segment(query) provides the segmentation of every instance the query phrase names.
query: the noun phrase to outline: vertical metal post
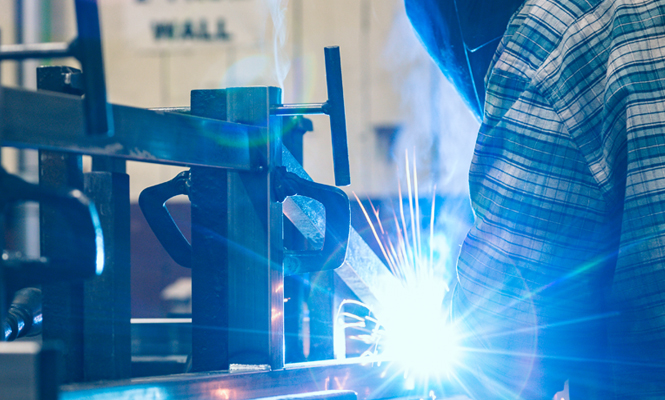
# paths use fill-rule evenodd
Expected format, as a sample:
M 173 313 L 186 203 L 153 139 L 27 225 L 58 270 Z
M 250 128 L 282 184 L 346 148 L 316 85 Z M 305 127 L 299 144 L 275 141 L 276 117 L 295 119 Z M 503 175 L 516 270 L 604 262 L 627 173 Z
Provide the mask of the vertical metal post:
M 193 168 L 190 198 L 192 205 L 192 236 L 193 258 L 192 262 L 193 298 L 193 370 L 228 369 L 231 364 L 265 365 L 274 370 L 283 368 L 284 362 L 282 204 L 274 201 L 271 190 L 272 169 L 281 164 L 280 118 L 270 116 L 270 105 L 281 103 L 281 90 L 277 88 L 255 87 L 227 89 L 223 91 L 198 91 L 192 93 L 192 114 L 226 120 L 256 126 L 256 135 L 250 139 L 252 155 L 261 168 L 252 172 L 218 171 L 205 168 Z M 205 100 L 216 102 L 219 107 L 211 107 Z M 216 353 L 208 354 L 212 348 Z
M 2 263 L 0 263 L 0 322 L 5 320 L 6 307 L 5 294 L 5 286 L 4 273 Z M 0 252 L 4 251 L 5 245 L 4 236 L 5 238 L 5 216 L 4 214 L 5 210 L 0 211 Z M 2 77 L 2 64 L 0 61 L 0 109 L 3 110 L 3 100 Z M 4 116 L 2 112 L 0 111 L 0 139 L 2 138 L 3 130 L 3 120 Z M 0 45 L 2 45 L 2 33 L 0 29 Z M 0 168 L 1 166 L 1 146 L 0 148 Z M 1 342 L 5 338 L 0 338 Z
M 191 202 L 192 272 L 192 371 L 228 370 L 230 365 L 229 360 L 229 323 L 228 268 L 227 215 L 228 179 L 226 170 L 201 167 L 193 167 L 190 174 L 191 184 L 189 197 Z M 192 114 L 209 118 L 226 119 L 226 92 L 222 90 L 192 91 L 191 108 Z
M 306 298 L 305 295 L 305 285 L 303 281 L 303 277 L 299 275 L 287 276 L 284 279 L 284 291 L 286 300 L 284 307 L 285 363 L 294 363 L 306 361 L 304 343 L 304 306 Z M 289 223 L 285 221 L 285 234 Z M 291 226 L 294 231 L 296 227 Z
M 0 262 L 0 318 L 4 322 L 7 315 L 7 311 L 9 302 L 6 298 L 6 283 L 4 277 L 4 267 Z M 4 249 L 4 227 L 5 229 L 4 220 L 4 214 L 0 214 L 0 229 L 2 229 L 3 236 L 0 240 L 0 244 L 1 248 L 0 251 Z M 5 335 L 3 334 L 0 338 L 0 342 L 5 341 Z
M 101 276 L 85 283 L 84 288 L 84 380 L 89 381 L 122 379 L 131 377 L 130 298 L 130 219 L 129 176 L 124 173 L 124 161 L 118 162 L 117 171 L 112 168 L 113 159 L 103 159 L 103 168 L 111 171 L 100 170 L 99 161 L 93 158 L 93 172 L 85 173 L 85 192 L 94 202 L 99 213 L 105 240 L 105 269 Z
M 83 282 L 70 283 L 60 282 L 42 284 L 43 300 L 43 341 L 60 341 L 63 345 L 63 356 L 64 364 L 63 383 L 81 382 L 84 376 L 83 345 L 84 341 L 83 328 Z M 83 185 L 83 177 L 81 169 L 81 157 L 76 155 L 45 151 L 40 151 L 40 185 L 51 187 L 61 187 L 65 186 L 82 189 Z M 58 211 L 47 205 L 41 205 L 40 210 L 40 218 L 41 254 L 47 257 L 58 253 L 63 245 L 60 241 L 59 231 L 63 229 Z
M 231 306 L 228 291 L 229 280 L 228 251 L 228 243 L 225 239 L 227 235 L 227 171 L 220 169 L 197 167 L 191 169 L 191 178 L 190 199 L 191 203 L 192 269 L 192 370 L 196 372 L 216 370 L 228 370 L 230 366 L 229 357 L 229 310 Z M 192 109 L 194 115 L 194 105 Z
M 85 174 L 85 185 L 80 156 L 54 152 L 40 151 L 40 184 L 44 185 L 73 187 L 83 189 L 96 204 L 105 238 L 105 269 L 102 276 L 84 283 L 61 283 L 44 285 L 44 338 L 59 340 L 65 345 L 65 382 L 95 381 L 127 378 L 131 377 L 130 331 L 130 271 L 129 248 L 130 244 L 129 213 L 129 177 L 124 172 L 124 161 L 102 158 L 93 160 L 93 172 Z M 40 89 L 81 94 L 82 88 L 72 87 L 66 77 L 81 72 L 69 67 L 43 67 L 38 70 Z M 42 255 L 56 254 L 60 248 L 58 231 L 63 228 L 55 210 L 42 205 L 41 222 Z
M 227 89 L 227 121 L 242 123 L 262 127 L 262 134 L 255 138 L 257 157 L 264 157 L 262 172 L 229 172 L 229 241 L 235 245 L 229 249 L 230 278 L 229 283 L 231 329 L 230 334 L 230 361 L 242 364 L 269 364 L 273 370 L 284 368 L 283 281 L 283 220 L 282 205 L 273 199 L 272 190 L 273 168 L 281 165 L 281 118 L 270 116 L 270 105 L 281 103 L 281 89 L 272 87 Z
M 306 275 L 284 276 L 284 292 L 289 301 L 285 301 L 284 309 L 285 317 L 284 321 L 285 337 L 285 363 L 306 362 L 305 345 L 304 319 L 307 287 Z M 303 135 L 313 129 L 312 121 L 300 116 L 286 117 L 282 120 L 283 128 L 282 143 L 300 164 L 303 165 Z M 284 217 L 284 247 L 293 250 L 306 249 L 307 241 L 294 225 L 288 219 Z M 295 2 L 294 7 L 302 7 L 299 3 Z M 302 10 L 294 10 L 294 13 Z
M 335 271 L 323 271 L 310 274 L 310 287 L 309 296 L 307 302 L 309 310 L 310 326 L 310 353 L 307 361 L 329 360 L 334 358 L 334 321 L 336 310 L 334 303 L 335 285 Z
M 83 282 L 61 282 L 57 283 L 47 283 L 42 286 L 43 296 L 43 341 L 60 341 L 63 345 L 63 356 L 64 364 L 63 383 L 79 382 L 84 379 L 83 345 L 84 341 L 83 326 Z M 39 185 L 51 187 L 67 187 L 83 189 L 82 157 L 78 155 L 47 151 L 39 151 Z M 57 254 L 62 246 L 59 232 L 62 228 L 58 211 L 47 205 L 41 205 L 40 210 L 40 239 L 41 255 L 48 256 Z M 38 90 L 63 91 L 64 74 L 78 71 L 67 67 L 52 67 L 38 70 Z
M 84 71 L 84 77 L 86 92 L 86 98 L 84 104 L 86 117 L 87 131 L 89 135 L 113 135 L 113 121 L 110 117 L 110 107 L 107 103 L 106 94 L 104 65 L 103 61 L 101 37 L 97 0 L 75 0 L 75 5 L 78 35 L 77 40 L 77 57 L 81 63 Z

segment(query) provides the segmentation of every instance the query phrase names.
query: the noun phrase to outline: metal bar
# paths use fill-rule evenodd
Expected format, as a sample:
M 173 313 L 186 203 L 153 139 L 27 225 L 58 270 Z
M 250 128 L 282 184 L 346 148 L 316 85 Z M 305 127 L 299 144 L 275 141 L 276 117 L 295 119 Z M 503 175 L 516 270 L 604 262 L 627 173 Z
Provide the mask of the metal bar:
M 0 61 L 9 60 L 43 59 L 46 58 L 64 58 L 73 56 L 73 52 L 70 47 L 70 43 L 36 43 L 34 44 L 20 44 L 4 45 L 0 46 Z
M 441 399 L 451 392 L 448 382 L 430 380 L 425 387 L 416 386 L 413 390 L 405 388 L 404 371 L 391 362 L 385 362 L 379 365 L 365 359 L 349 363 L 321 363 L 293 364 L 279 371 L 266 372 L 219 374 L 193 374 L 115 382 L 102 387 L 90 385 L 68 385 L 61 388 L 60 400 L 97 400 L 118 399 L 151 400 L 157 398 L 173 400 L 187 400 L 195 398 L 207 399 L 244 400 L 325 390 L 352 390 L 356 392 L 359 400 L 409 398 L 426 398 L 432 394 Z
M 284 276 L 284 294 L 285 298 L 284 311 L 285 359 L 285 363 L 306 362 L 305 350 L 304 313 L 309 285 L 305 275 Z M 283 127 L 282 143 L 285 148 L 289 150 L 296 160 L 303 165 L 303 135 L 313 129 L 311 120 L 298 116 L 283 119 L 282 123 Z M 307 249 L 308 241 L 298 230 L 290 220 L 284 218 L 284 247 L 290 249 Z M 322 242 L 318 248 L 324 247 Z M 312 325 L 310 321 L 310 332 Z M 283 211 L 285 212 L 283 203 Z M 310 334 L 309 337 L 314 337 Z
M 268 364 L 272 370 L 284 368 L 283 281 L 283 223 L 282 204 L 274 200 L 272 192 L 273 167 L 281 165 L 282 148 L 281 139 L 281 118 L 271 117 L 269 113 L 270 107 L 281 100 L 281 89 L 272 87 L 227 89 L 227 119 L 231 121 L 267 127 L 266 136 L 256 138 L 258 146 L 254 157 L 263 159 L 268 168 L 258 173 L 229 172 L 229 199 L 228 241 L 234 245 L 229 248 L 229 281 L 230 315 L 229 350 L 231 363 L 243 364 Z
M 84 288 L 82 282 L 61 282 L 42 284 L 43 300 L 43 341 L 57 341 L 64 345 L 64 383 L 82 382 L 85 376 L 84 355 L 85 336 L 84 331 Z M 39 150 L 39 182 L 41 186 L 59 188 L 66 187 L 83 189 L 82 159 L 80 155 L 59 152 Z M 39 208 L 40 216 L 40 245 L 41 255 L 46 257 L 55 256 L 66 246 L 60 233 L 63 228 L 63 220 L 58 210 L 46 204 L 41 204 Z M 51 68 L 36 72 L 43 79 L 37 79 L 38 89 L 54 91 L 67 90 L 64 81 L 69 69 Z
M 324 49 L 325 54 L 326 74 L 327 87 L 330 109 L 330 119 L 332 142 L 335 182 L 336 186 L 346 186 L 350 184 L 350 172 L 344 102 L 340 52 L 338 46 L 331 46 Z
M 228 293 L 229 280 L 228 255 L 228 241 L 224 240 L 228 234 L 228 171 L 201 167 L 190 170 L 191 183 L 189 194 L 191 204 L 192 238 L 191 242 L 192 290 L 192 371 L 228 370 L 230 366 L 229 357 L 229 315 L 231 306 Z M 193 115 L 212 118 L 219 114 L 219 109 L 226 113 L 226 94 L 224 90 L 212 91 L 195 91 L 191 92 L 191 107 Z
M 64 345 L 64 383 L 79 382 L 85 380 L 85 351 L 84 344 L 88 341 L 84 332 L 84 287 L 82 282 L 60 282 L 42 284 L 43 300 L 43 341 L 58 341 Z M 39 150 L 39 181 L 41 186 L 60 188 L 65 187 L 83 189 L 84 183 L 82 168 L 82 157 L 76 154 Z M 40 248 L 42 256 L 54 256 L 66 246 L 60 233 L 63 221 L 59 212 L 54 207 L 42 203 L 39 208 L 40 216 Z M 66 73 L 71 72 L 68 68 L 61 69 L 57 68 L 38 70 L 37 75 L 43 75 L 37 81 L 39 90 L 67 90 L 64 84 Z
M 310 104 L 284 104 L 272 106 L 270 110 L 270 115 L 281 116 L 287 116 L 310 115 L 327 114 L 330 112 L 329 108 L 328 103 L 314 103 Z
M 310 274 L 310 288 L 308 301 L 310 334 L 310 353 L 308 359 L 309 361 L 328 360 L 334 359 L 334 323 L 336 311 L 334 305 L 335 290 L 334 279 L 335 271 L 322 271 Z
M 84 380 L 89 381 L 111 380 L 131 377 L 130 322 L 130 225 L 129 176 L 123 173 L 94 171 L 85 174 L 85 192 L 96 205 L 104 233 L 104 243 L 105 267 L 102 275 L 84 283 Z
M 305 300 L 306 301 L 304 280 L 302 276 L 296 275 L 284 277 L 284 294 L 285 298 L 284 311 L 284 331 L 285 363 L 290 363 L 303 362 L 307 360 L 304 351 L 303 317 Z M 285 229 L 289 226 L 285 224 Z M 285 241 L 288 239 L 285 235 Z
M 42 285 L 43 297 L 43 341 L 57 341 L 62 343 L 64 351 L 63 355 L 64 365 L 62 376 L 64 383 L 80 382 L 84 380 L 84 352 L 83 345 L 84 341 L 83 326 L 83 282 L 59 282 L 57 283 L 46 283 Z M 81 169 L 81 156 L 48 151 L 40 151 L 39 160 L 40 186 L 83 188 L 83 175 Z M 59 233 L 63 226 L 62 216 L 56 209 L 44 204 L 39 207 L 40 217 L 41 254 L 47 257 L 58 254 L 61 249 L 68 245 L 62 243 L 62 237 Z
M 270 110 L 270 114 L 276 116 L 291 116 L 312 115 L 327 114 L 330 112 L 328 103 L 305 103 L 303 104 L 282 104 L 271 106 Z M 151 108 L 151 110 L 158 111 L 173 112 L 177 112 L 189 114 L 191 111 L 191 107 L 164 107 L 162 108 Z
M 72 356 L 67 359 L 68 381 L 94 381 L 127 378 L 131 376 L 130 351 L 129 207 L 129 176 L 123 173 L 97 172 L 86 174 L 84 186 L 81 168 L 81 156 L 58 152 L 40 151 L 40 179 L 43 185 L 86 187 L 86 193 L 96 204 L 105 235 L 105 269 L 102 276 L 84 283 L 82 288 L 80 283 L 73 284 L 45 285 L 47 297 L 45 307 L 51 311 L 46 314 L 48 323 L 45 336 L 65 341 L 67 350 Z M 58 213 L 42 204 L 42 246 L 47 254 L 56 254 L 63 244 L 58 233 L 62 228 Z M 40 90 L 62 91 L 75 89 L 65 84 L 75 71 L 65 67 L 51 67 L 38 70 Z M 64 304 L 54 295 L 63 292 L 70 300 Z
M 39 90 L 45 90 L 65 94 L 69 94 L 79 96 L 83 95 L 85 89 L 83 83 L 82 76 L 82 72 L 78 69 L 67 66 L 42 66 L 37 68 L 37 83 Z
M 75 55 L 80 62 L 84 73 L 83 77 L 85 84 L 85 97 L 84 102 L 86 130 L 87 135 L 113 136 L 114 127 L 111 106 L 107 102 L 101 33 L 97 0 L 75 0 L 75 6 L 78 36 L 75 42 Z
M 227 209 L 225 201 L 228 196 L 227 181 L 228 170 L 196 167 L 191 169 L 191 186 L 189 196 L 191 202 L 192 286 L 192 371 L 229 370 L 229 355 L 228 345 L 229 327 L 228 316 L 231 306 L 228 293 L 228 279 L 229 271 L 226 261 L 228 257 L 228 242 L 223 239 L 227 236 Z
M 209 168 L 191 168 L 190 200 L 192 204 L 192 237 L 193 345 L 192 366 L 195 371 L 229 369 L 231 364 L 263 365 L 275 369 L 283 368 L 283 325 L 282 206 L 271 198 L 271 167 L 252 172 L 216 171 Z M 276 88 L 257 87 L 192 92 L 192 114 L 221 118 L 262 127 L 250 141 L 254 146 L 250 158 L 263 165 L 280 165 L 281 149 L 278 119 L 269 117 L 269 105 L 277 102 L 282 93 Z
M 6 293 L 3 262 L 0 262 L 0 321 L 5 321 L 7 309 L 6 308 L 9 304 Z M 4 210 L 0 214 L 0 251 L 4 251 L 5 247 L 5 214 Z M 0 66 L 0 111 L 2 108 L 4 103 L 3 99 L 4 99 L 2 83 L 2 78 L 1 63 Z M 4 124 L 2 116 L 0 113 L 0 139 L 2 136 L 3 124 Z M 2 31 L 0 28 L 0 46 L 2 42 Z M 0 152 L 0 169 L 1 167 L 1 150 Z
M 189 107 L 160 107 L 156 108 L 150 108 L 149 110 L 153 111 L 166 112 L 173 112 L 187 114 L 191 114 L 191 108 Z
M 116 157 L 137 161 L 185 165 L 199 165 L 240 170 L 256 170 L 263 165 L 250 158 L 249 136 L 264 135 L 265 127 L 249 126 L 176 113 L 156 111 L 117 105 L 113 105 L 115 137 L 93 136 L 86 135 L 82 99 L 76 96 L 47 92 L 36 92 L 19 89 L 3 87 L 4 106 L 0 111 L 5 130 L 0 134 L 0 145 Z

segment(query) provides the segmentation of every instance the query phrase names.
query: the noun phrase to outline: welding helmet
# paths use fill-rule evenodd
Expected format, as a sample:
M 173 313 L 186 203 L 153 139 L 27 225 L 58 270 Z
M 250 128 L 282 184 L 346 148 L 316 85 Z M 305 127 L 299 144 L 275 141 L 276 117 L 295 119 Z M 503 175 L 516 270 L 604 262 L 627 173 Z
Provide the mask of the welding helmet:
M 447 78 L 451 82 L 478 120 L 482 119 L 485 92 L 484 79 L 495 52 L 513 13 L 518 10 L 524 0 L 405 0 L 406 12 L 417 34 L 427 50 Z

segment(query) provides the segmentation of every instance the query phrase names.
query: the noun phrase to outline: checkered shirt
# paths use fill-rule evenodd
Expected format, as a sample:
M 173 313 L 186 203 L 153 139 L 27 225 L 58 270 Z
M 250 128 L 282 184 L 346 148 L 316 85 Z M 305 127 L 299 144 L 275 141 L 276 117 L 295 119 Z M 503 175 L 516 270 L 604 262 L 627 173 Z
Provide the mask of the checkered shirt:
M 461 249 L 457 268 L 460 297 L 456 306 L 458 316 L 475 315 L 469 325 L 481 336 L 493 336 L 509 330 L 531 329 L 545 337 L 550 326 L 566 325 L 574 333 L 577 321 L 602 320 L 609 325 L 609 352 L 617 384 L 615 391 L 629 398 L 665 398 L 665 217 L 665 0 L 527 0 L 511 21 L 486 77 L 487 98 L 469 177 L 472 205 L 477 218 Z M 531 344 L 540 351 L 556 353 L 561 343 L 549 345 Z M 589 345 L 583 331 L 569 336 L 578 339 L 582 349 Z

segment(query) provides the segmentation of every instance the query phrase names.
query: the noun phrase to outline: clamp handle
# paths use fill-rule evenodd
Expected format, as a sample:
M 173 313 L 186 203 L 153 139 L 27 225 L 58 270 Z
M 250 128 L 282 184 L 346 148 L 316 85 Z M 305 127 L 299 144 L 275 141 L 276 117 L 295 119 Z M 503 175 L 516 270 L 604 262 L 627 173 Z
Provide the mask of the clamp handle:
M 326 213 L 326 224 L 323 249 L 313 251 L 285 251 L 284 265 L 285 275 L 334 269 L 342 265 L 345 260 L 350 228 L 350 209 L 348 197 L 342 190 L 334 187 L 315 183 L 301 178 L 279 166 L 275 171 L 274 194 L 278 202 L 282 202 L 289 196 L 299 195 L 317 200 L 324 206 Z M 183 171 L 172 180 L 144 189 L 139 196 L 139 205 L 149 225 L 159 241 L 174 261 L 183 267 L 191 268 L 192 247 L 168 212 L 165 204 L 167 200 L 177 195 L 189 195 L 189 171 Z
M 326 76 L 328 96 L 327 108 L 330 119 L 335 182 L 336 186 L 348 186 L 350 183 L 350 172 L 347 137 L 343 92 L 340 51 L 338 46 L 331 46 L 324 49 L 325 54 Z
M 270 111 L 272 115 L 284 116 L 303 115 L 326 114 L 330 117 L 335 182 L 335 186 L 346 186 L 350 184 L 350 173 L 345 112 L 341 67 L 340 51 L 338 46 L 329 46 L 324 49 L 326 70 L 326 77 L 328 96 L 328 101 L 324 103 L 302 104 L 284 104 L 272 106 Z
M 183 171 L 171 180 L 145 189 L 141 193 L 139 197 L 139 205 L 149 225 L 157 238 L 172 259 L 180 265 L 187 268 L 191 268 L 192 250 L 192 246 L 182 233 L 166 208 L 166 201 L 178 195 L 188 195 L 190 184 L 189 171 Z
M 289 196 L 300 195 L 320 202 L 325 210 L 325 229 L 322 249 L 310 251 L 284 251 L 284 274 L 287 275 L 336 269 L 342 265 L 346 258 L 351 222 L 350 205 L 347 195 L 341 189 L 331 186 L 321 184 L 304 179 L 293 173 L 287 171 L 285 167 L 279 167 L 275 169 L 276 175 L 276 181 L 273 187 L 275 197 L 278 202 L 282 202 Z

